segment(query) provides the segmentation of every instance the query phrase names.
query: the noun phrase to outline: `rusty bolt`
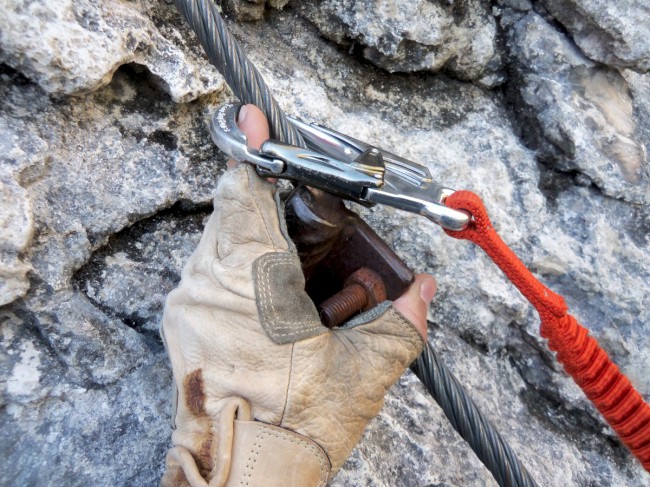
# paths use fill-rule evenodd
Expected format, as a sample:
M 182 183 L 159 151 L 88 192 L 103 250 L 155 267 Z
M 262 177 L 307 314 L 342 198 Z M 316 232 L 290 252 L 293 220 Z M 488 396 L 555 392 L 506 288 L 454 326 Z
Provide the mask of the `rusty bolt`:
M 382 279 L 377 273 L 366 267 L 362 267 L 350 275 L 345 281 L 343 290 L 323 302 L 319 307 L 320 318 L 324 325 L 330 328 L 334 327 L 342 323 L 358 312 L 368 310 L 387 299 L 387 293 L 385 285 Z

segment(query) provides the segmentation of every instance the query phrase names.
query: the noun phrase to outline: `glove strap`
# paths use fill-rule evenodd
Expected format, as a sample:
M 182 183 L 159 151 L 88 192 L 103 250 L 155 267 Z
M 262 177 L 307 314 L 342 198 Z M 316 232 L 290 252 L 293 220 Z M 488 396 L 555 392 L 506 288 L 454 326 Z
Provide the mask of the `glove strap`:
M 244 486 L 287 487 L 322 487 L 326 485 L 330 470 L 330 462 L 322 448 L 306 437 L 288 430 L 256 421 L 242 421 L 236 420 L 230 474 L 226 483 L 226 487 Z
M 216 446 L 210 455 L 214 467 L 209 475 L 210 481 L 206 480 L 199 470 L 196 459 L 182 443 L 169 450 L 167 457 L 167 470 L 162 481 L 163 487 L 263 487 L 325 487 L 331 470 L 329 458 L 323 449 L 311 439 L 287 429 L 252 420 L 249 403 L 239 398 L 230 398 L 219 413 L 219 422 L 212 425 L 212 440 L 207 443 Z

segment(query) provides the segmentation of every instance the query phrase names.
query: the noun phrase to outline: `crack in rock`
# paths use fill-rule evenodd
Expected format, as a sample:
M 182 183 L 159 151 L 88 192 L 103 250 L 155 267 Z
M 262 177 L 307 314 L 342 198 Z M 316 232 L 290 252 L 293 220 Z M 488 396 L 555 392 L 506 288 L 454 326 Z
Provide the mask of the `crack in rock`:
M 81 291 L 97 306 L 105 312 L 119 319 L 143 335 L 150 348 L 161 352 L 162 346 L 158 333 L 165 297 L 179 283 L 182 267 L 198 244 L 205 220 L 211 211 L 211 206 L 200 206 L 179 202 L 171 208 L 158 213 L 112 236 L 104 246 L 94 252 L 91 258 L 72 278 L 73 286 Z

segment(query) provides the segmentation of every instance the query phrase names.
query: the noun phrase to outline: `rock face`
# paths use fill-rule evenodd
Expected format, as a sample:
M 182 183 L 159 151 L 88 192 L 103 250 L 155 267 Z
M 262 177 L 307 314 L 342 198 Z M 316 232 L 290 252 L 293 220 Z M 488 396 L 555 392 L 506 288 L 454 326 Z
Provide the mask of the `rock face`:
M 615 69 L 595 63 L 584 56 L 569 39 L 558 32 L 546 21 L 533 12 L 520 18 L 507 14 L 502 17 L 502 23 L 508 30 L 508 43 L 512 57 L 511 68 L 515 82 L 508 87 L 522 111 L 522 118 L 526 123 L 521 127 L 522 134 L 531 145 L 539 150 L 538 158 L 564 172 L 578 171 L 583 178 L 583 184 L 594 184 L 607 195 L 633 202 L 646 203 L 650 202 L 647 150 L 639 135 L 628 85 L 623 75 Z
M 177 284 L 182 266 L 197 243 L 211 207 L 211 193 L 226 161 L 209 139 L 208 120 L 216 106 L 229 98 L 218 75 L 205 63 L 176 9 L 166 2 L 8 2 L 0 26 L 0 223 L 0 405 L 1 485 L 157 485 L 170 439 L 169 412 L 170 370 L 157 330 L 165 295 Z M 259 23 L 230 25 L 288 113 L 322 123 L 427 165 L 438 182 L 479 192 L 502 236 L 545 283 L 566 296 L 569 305 L 640 390 L 650 400 L 650 289 L 650 190 L 647 153 L 650 146 L 650 81 L 641 60 L 650 45 L 645 38 L 630 43 L 637 53 L 624 59 L 622 44 L 603 45 L 599 57 L 582 45 L 578 32 L 613 31 L 621 39 L 634 39 L 644 6 L 630 3 L 606 17 L 587 14 L 597 2 L 567 2 L 564 8 L 580 21 L 575 31 L 551 1 L 502 0 L 489 11 L 480 2 L 292 2 L 281 11 L 270 9 Z M 447 238 L 438 228 L 416 216 L 384 208 L 358 209 L 414 270 L 436 274 L 440 289 L 430 315 L 430 337 L 440 354 L 541 485 L 650 485 L 650 478 L 613 435 L 579 389 L 563 373 L 539 336 L 537 315 L 484 255 L 469 244 Z M 406 373 L 332 485 L 495 485 L 488 472 L 453 430 L 414 376 Z M 353 41 L 365 47 L 351 51 L 321 37 L 321 32 L 348 48 Z M 360 53 L 381 68 L 354 57 Z
M 234 15 L 237 20 L 242 21 L 249 21 L 260 20 L 263 18 L 265 10 L 267 6 L 281 9 L 287 4 L 289 0 L 248 0 L 244 1 L 236 0 L 224 0 L 223 4 L 227 13 Z
M 0 220 L 3 230 L 3 237 L 0 247 L 0 306 L 11 302 L 18 297 L 24 295 L 28 288 L 27 272 L 32 268 L 21 260 L 20 254 L 25 251 L 31 242 L 33 234 L 33 224 L 31 202 L 27 196 L 25 191 L 11 176 L 9 166 L 3 165 L 1 170 L 2 180 L 0 188 L 3 202 L 3 207 L 0 213 Z
M 647 34 L 650 29 L 650 5 L 643 0 L 627 0 L 616 2 L 609 2 L 602 0 L 542 0 L 542 4 L 546 7 L 553 17 L 565 27 L 581 50 L 590 58 L 604 64 L 622 68 L 628 68 L 647 73 L 650 69 L 650 48 Z
M 48 92 L 68 94 L 82 94 L 96 89 L 110 82 L 115 71 L 124 64 L 135 63 L 146 67 L 152 78 L 177 102 L 184 102 L 219 89 L 223 83 L 215 68 L 204 62 L 196 45 L 167 24 L 150 2 L 104 2 L 64 0 L 60 2 L 8 2 L 2 7 L 5 13 L 0 20 L 0 61 L 18 69 Z
M 351 46 L 358 43 L 365 58 L 390 72 L 437 71 L 444 69 L 461 79 L 482 82 L 490 87 L 502 80 L 498 74 L 501 63 L 496 44 L 496 24 L 486 3 L 476 0 L 461 2 L 432 2 L 424 0 L 401 2 L 367 0 L 361 1 L 329 0 L 301 2 L 301 11 L 329 38 L 336 42 Z

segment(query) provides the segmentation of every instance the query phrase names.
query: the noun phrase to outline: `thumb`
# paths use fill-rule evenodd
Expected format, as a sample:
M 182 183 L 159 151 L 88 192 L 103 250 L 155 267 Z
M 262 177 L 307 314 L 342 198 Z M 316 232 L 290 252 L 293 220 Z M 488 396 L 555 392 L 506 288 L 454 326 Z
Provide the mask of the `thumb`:
M 263 142 L 269 140 L 269 125 L 262 111 L 256 105 L 248 104 L 241 107 L 237 119 L 237 123 L 239 128 L 247 137 L 248 146 L 254 149 L 259 149 Z M 239 163 L 230 159 L 227 164 L 228 168 L 233 168 Z
M 420 274 L 416 276 L 414 281 L 404 294 L 394 301 L 394 307 L 403 315 L 413 323 L 426 343 L 427 337 L 427 324 L 426 320 L 428 308 L 436 293 L 437 288 L 437 284 L 435 280 L 432 276 L 425 274 Z

